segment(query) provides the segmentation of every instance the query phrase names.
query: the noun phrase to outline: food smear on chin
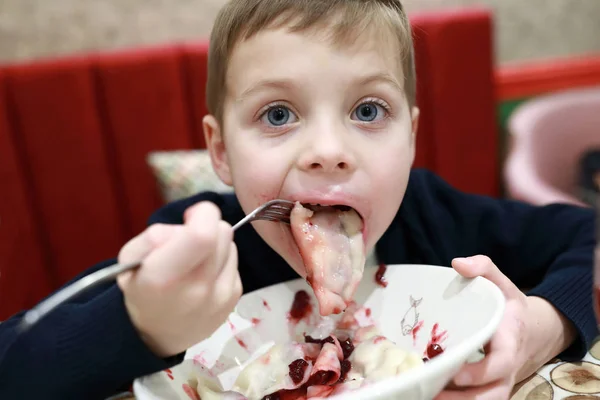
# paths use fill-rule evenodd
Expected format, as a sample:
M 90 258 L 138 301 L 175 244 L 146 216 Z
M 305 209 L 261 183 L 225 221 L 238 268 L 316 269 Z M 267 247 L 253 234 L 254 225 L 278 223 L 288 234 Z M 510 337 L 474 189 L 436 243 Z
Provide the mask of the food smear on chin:
M 297 202 L 291 214 L 291 231 L 298 247 L 307 272 L 307 280 L 313 289 L 319 304 L 319 311 L 322 316 L 338 314 L 344 310 L 351 301 L 363 274 L 366 259 L 363 235 L 363 221 L 356 211 L 350 208 L 315 206 L 314 210 L 306 208 Z

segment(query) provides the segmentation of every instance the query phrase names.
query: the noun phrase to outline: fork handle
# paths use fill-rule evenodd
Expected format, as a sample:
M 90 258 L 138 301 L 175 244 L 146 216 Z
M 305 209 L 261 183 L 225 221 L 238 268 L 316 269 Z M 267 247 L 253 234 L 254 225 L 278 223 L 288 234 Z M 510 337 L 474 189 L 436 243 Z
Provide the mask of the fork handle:
M 90 288 L 110 280 L 114 280 L 118 275 L 126 271 L 139 267 L 141 263 L 141 261 L 125 264 L 115 264 L 104 268 L 84 277 L 70 285 L 65 287 L 49 297 L 30 310 L 25 313 L 20 324 L 21 331 L 27 330 L 55 308 L 64 302 L 76 296 Z M 247 215 L 231 228 L 235 231 L 248 222 L 253 220 L 257 212 L 256 210 Z
M 126 271 L 131 270 L 140 266 L 141 262 L 132 262 L 134 263 L 118 264 L 118 263 L 101 269 L 93 273 L 82 278 L 60 290 L 46 299 L 30 310 L 25 313 L 20 325 L 20 330 L 27 330 L 36 323 L 44 316 L 50 312 L 59 305 L 73 297 L 90 288 L 105 282 L 113 280 L 120 274 Z

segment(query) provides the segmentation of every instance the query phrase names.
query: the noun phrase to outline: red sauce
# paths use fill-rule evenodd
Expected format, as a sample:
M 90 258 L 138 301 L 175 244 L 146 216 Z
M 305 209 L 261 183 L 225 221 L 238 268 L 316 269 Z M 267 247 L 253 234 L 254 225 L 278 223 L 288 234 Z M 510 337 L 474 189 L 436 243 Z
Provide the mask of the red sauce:
M 242 339 L 238 338 L 236 338 L 237 341 L 240 346 L 247 350 L 248 350 L 248 348 L 246 344 Z
M 432 328 L 431 335 L 430 343 L 438 343 L 446 339 L 447 334 L 447 330 L 439 331 L 439 324 L 435 323 Z
M 258 325 L 261 321 L 260 319 L 256 318 L 252 318 L 251 321 L 253 325 Z
M 374 344 L 380 343 L 382 341 L 386 339 L 384 336 L 377 336 L 374 340 Z
M 375 275 L 375 282 L 382 287 L 387 287 L 388 283 L 385 279 L 384 275 L 388 267 L 384 264 L 380 264 L 378 269 Z
M 419 332 L 423 325 L 424 321 L 422 319 L 421 321 L 417 321 L 419 322 L 413 327 L 411 334 L 412 332 L 413 341 L 416 341 L 418 332 Z
M 191 387 L 190 385 L 186 384 L 182 384 L 182 389 L 191 400 L 201 400 L 200 396 L 199 395 L 196 390 Z
M 366 317 L 370 317 L 371 315 L 371 310 L 370 308 L 366 308 L 365 311 L 365 313 Z
M 271 309 L 267 301 L 263 299 L 263 306 L 269 311 L 271 311 Z
M 294 322 L 298 322 L 306 317 L 312 313 L 312 307 L 309 294 L 303 290 L 299 290 L 295 295 L 289 314 L 290 319 Z

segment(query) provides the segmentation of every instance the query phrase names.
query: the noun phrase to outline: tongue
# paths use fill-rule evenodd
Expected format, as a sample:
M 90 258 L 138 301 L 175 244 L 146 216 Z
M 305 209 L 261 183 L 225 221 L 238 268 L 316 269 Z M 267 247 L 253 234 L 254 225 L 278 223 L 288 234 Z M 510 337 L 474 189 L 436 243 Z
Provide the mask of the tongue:
M 305 265 L 308 283 L 312 286 L 318 301 L 321 315 L 337 314 L 344 310 L 352 300 L 357 287 L 362 277 L 365 261 L 365 252 L 362 231 L 363 223 L 358 214 L 352 209 L 344 211 L 329 207 L 320 207 L 317 212 L 307 209 L 297 202 L 291 214 L 291 230 Z

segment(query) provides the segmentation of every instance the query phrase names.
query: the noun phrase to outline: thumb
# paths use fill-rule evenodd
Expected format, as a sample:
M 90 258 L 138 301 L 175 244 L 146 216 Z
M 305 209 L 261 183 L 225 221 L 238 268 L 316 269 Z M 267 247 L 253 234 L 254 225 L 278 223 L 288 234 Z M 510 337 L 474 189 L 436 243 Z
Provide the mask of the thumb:
M 480 255 L 463 258 L 456 258 L 452 260 L 452 267 L 462 276 L 466 278 L 474 278 L 478 276 L 484 277 L 496 285 L 497 285 L 507 298 L 511 298 L 522 295 L 521 291 L 517 288 L 511 280 L 502 273 L 489 257 Z

